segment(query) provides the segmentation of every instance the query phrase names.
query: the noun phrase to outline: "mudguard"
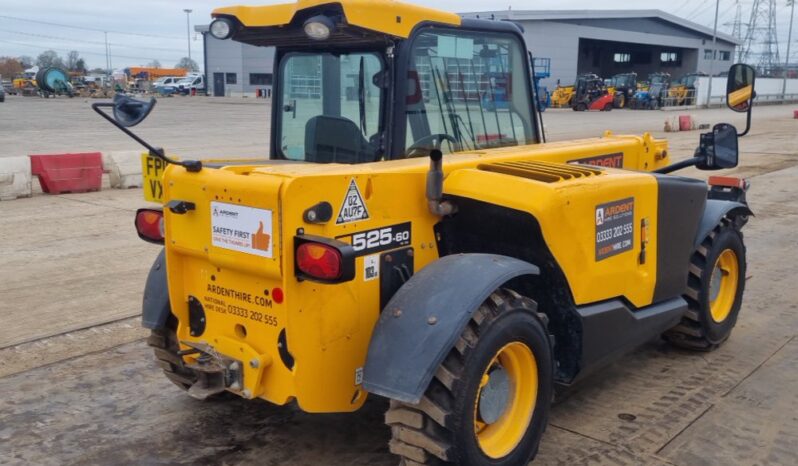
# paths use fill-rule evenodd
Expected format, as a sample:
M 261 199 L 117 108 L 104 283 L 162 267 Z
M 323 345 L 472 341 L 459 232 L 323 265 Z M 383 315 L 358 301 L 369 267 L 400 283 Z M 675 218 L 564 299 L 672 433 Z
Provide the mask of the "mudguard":
M 149 329 L 156 329 L 163 328 L 171 311 L 169 301 L 164 250 L 162 250 L 154 262 L 147 277 L 142 307 L 142 326 Z
M 516 277 L 540 274 L 537 266 L 511 257 L 487 254 L 459 254 L 444 257 L 428 265 L 409 279 L 388 302 L 372 334 L 365 367 L 363 387 L 369 392 L 409 403 L 418 403 L 437 369 L 456 342 L 473 314 L 494 290 Z
M 696 249 L 709 234 L 721 221 L 724 216 L 733 217 L 741 215 L 753 215 L 753 213 L 747 205 L 743 203 L 731 201 L 712 199 L 708 199 L 702 216 L 694 243 Z

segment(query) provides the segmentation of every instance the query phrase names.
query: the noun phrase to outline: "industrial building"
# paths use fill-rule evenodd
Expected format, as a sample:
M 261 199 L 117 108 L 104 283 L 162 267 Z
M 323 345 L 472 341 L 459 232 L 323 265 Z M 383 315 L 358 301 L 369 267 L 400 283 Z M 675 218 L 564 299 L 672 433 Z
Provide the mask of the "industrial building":
M 525 11 L 506 10 L 460 14 L 464 17 L 514 21 L 523 26 L 527 46 L 535 56 L 551 58 L 551 78 L 542 82 L 550 87 L 560 81 L 564 84 L 573 82 L 576 74 L 593 73 L 606 78 L 615 74 L 635 71 L 643 80 L 649 73 L 660 71 L 669 73 L 675 78 L 688 73 L 702 72 L 713 75 L 726 70 L 733 62 L 735 48 L 738 42 L 734 37 L 721 33 L 717 34 L 713 54 L 713 30 L 659 10 L 595 10 Z
M 274 49 L 270 47 L 258 47 L 229 40 L 218 40 L 208 32 L 208 25 L 195 26 L 195 31 L 202 34 L 204 54 L 203 60 L 207 83 L 207 93 L 211 96 L 255 96 L 260 95 L 270 98 L 273 78 Z
M 737 40 L 728 34 L 718 33 L 713 53 L 713 35 L 711 29 L 659 10 L 597 10 L 527 11 L 506 10 L 498 11 L 463 13 L 462 17 L 514 21 L 522 26 L 528 47 L 536 57 L 551 58 L 551 77 L 543 81 L 543 85 L 551 87 L 559 83 L 570 84 L 578 74 L 591 72 L 608 78 L 614 74 L 635 71 L 643 80 L 651 72 L 664 71 L 676 78 L 684 74 L 700 72 L 714 75 L 726 70 L 733 62 Z M 210 95 L 219 96 L 270 94 L 272 81 L 273 49 L 261 48 L 230 41 L 221 41 L 209 35 L 207 26 L 196 26 L 196 31 L 202 33 L 204 45 L 204 62 Z

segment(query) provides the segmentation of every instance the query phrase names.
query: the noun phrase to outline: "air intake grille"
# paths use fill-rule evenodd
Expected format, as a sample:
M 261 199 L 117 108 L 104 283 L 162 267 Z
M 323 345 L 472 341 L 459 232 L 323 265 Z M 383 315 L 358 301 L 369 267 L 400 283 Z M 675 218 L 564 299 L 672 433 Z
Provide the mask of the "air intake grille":
M 480 164 L 477 168 L 481 170 L 526 178 L 548 183 L 554 183 L 574 179 L 585 178 L 600 175 L 602 170 L 582 165 L 563 164 L 546 162 L 526 161 L 514 161 L 512 162 L 502 162 L 487 164 Z

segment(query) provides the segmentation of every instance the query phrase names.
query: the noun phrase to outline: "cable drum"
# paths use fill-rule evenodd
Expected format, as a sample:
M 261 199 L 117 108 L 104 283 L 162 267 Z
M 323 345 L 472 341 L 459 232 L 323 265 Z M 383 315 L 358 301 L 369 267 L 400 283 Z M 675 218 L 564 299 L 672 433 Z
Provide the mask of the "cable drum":
M 40 90 L 45 93 L 58 95 L 65 94 L 72 97 L 73 93 L 73 89 L 69 79 L 68 73 L 62 69 L 55 67 L 48 67 L 39 70 L 36 75 L 36 82 Z

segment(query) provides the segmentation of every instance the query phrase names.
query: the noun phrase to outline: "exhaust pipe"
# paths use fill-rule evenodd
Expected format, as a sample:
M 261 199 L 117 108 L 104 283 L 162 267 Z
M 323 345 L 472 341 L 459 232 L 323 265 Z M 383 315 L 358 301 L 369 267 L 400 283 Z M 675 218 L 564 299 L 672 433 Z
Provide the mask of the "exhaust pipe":
M 440 216 L 445 216 L 454 214 L 457 210 L 455 205 L 449 201 L 442 200 L 443 171 L 442 170 L 442 152 L 438 149 L 432 149 L 430 152 L 430 168 L 427 174 L 426 187 L 426 196 L 429 210 L 432 214 Z

